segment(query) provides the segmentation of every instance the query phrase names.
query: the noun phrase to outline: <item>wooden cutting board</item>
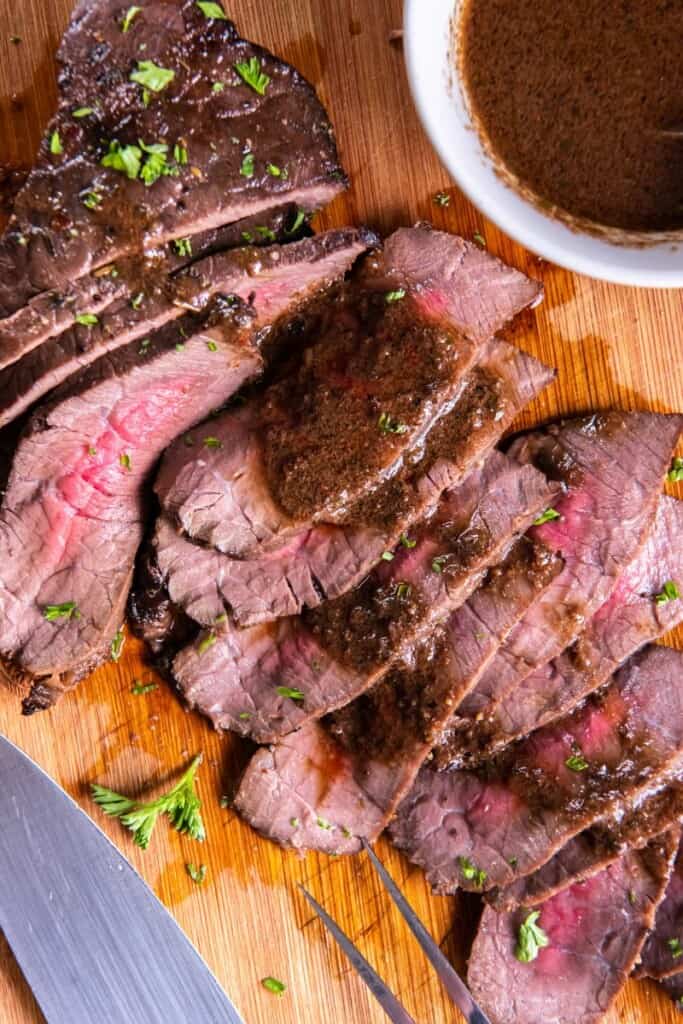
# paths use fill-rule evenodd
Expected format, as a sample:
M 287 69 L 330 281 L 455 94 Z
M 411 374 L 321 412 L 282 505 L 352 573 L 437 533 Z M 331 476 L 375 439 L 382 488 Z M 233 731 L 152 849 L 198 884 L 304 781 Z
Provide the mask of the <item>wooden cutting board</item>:
M 22 719 L 16 698 L 0 692 L 0 730 L 30 754 L 78 800 L 129 857 L 195 943 L 250 1024 L 379 1023 L 386 1020 L 298 896 L 296 882 L 302 882 L 329 908 L 421 1024 L 445 1024 L 458 1018 L 374 878 L 365 857 L 335 860 L 311 855 L 301 860 L 262 840 L 219 802 L 230 791 L 248 752 L 240 742 L 216 735 L 200 718 L 186 713 L 163 683 L 147 696 L 131 695 L 132 680 L 156 678 L 139 645 L 129 638 L 119 664 L 103 667 L 52 712 Z M 515 343 L 559 369 L 558 382 L 523 414 L 522 427 L 551 416 L 613 406 L 664 411 L 683 411 L 683 307 L 680 293 L 636 290 L 605 285 L 565 272 L 528 254 L 486 222 L 451 184 L 420 127 L 409 97 L 400 42 L 390 42 L 392 31 L 401 28 L 401 0 L 226 0 L 226 9 L 243 33 L 291 61 L 315 84 L 332 117 L 352 189 L 320 217 L 320 227 L 364 222 L 383 232 L 423 219 L 468 237 L 481 232 L 490 250 L 545 283 L 546 302 L 514 330 Z M 55 52 L 73 0 L 0 0 L 0 163 L 29 165 L 55 103 Z M 106 821 L 89 799 L 88 785 L 96 780 L 129 793 L 167 776 L 200 750 L 206 757 L 199 777 L 208 837 L 202 846 L 159 825 L 147 852 L 138 851 L 118 824 Z M 420 873 L 382 840 L 378 850 L 439 943 L 460 970 L 476 919 L 476 899 L 432 897 Z M 675 1011 L 652 983 L 630 983 L 607 1019 L 610 1024 L 673 1023 Z M 0 945 L 0 1019 L 6 1024 L 29 1024 L 42 1018 L 5 944 Z M 278 998 L 263 989 L 259 980 L 270 974 L 287 983 L 287 994 Z M 207 864 L 206 882 L 198 888 L 185 873 L 186 861 Z M 452 197 L 448 209 L 435 206 L 433 195 L 443 189 Z M 683 647 L 683 630 L 667 640 Z

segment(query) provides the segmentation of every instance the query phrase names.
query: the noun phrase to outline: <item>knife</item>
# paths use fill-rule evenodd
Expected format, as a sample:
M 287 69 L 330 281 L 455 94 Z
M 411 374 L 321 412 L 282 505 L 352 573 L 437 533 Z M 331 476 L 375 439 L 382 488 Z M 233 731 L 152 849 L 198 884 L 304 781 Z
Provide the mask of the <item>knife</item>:
M 189 940 L 135 870 L 77 804 L 35 763 L 5 738 L 0 736 L 0 926 L 49 1024 L 90 1024 L 100 1021 L 110 1024 L 243 1024 L 241 1017 Z

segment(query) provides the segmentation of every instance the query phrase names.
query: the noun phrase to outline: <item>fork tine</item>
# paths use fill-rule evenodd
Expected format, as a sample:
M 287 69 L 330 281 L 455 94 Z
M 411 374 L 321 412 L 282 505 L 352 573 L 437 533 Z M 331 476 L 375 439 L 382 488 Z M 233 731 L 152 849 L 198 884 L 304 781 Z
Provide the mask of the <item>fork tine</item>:
M 301 892 L 337 942 L 375 998 L 379 1003 L 393 1024 L 415 1024 L 414 1020 L 408 1013 L 357 948 L 324 909 L 303 886 L 299 885 Z
M 363 846 L 368 854 L 375 869 L 393 901 L 417 940 L 423 951 L 431 963 L 454 1004 L 460 1009 L 469 1024 L 490 1024 L 489 1020 L 477 1005 L 467 987 L 424 926 L 366 840 L 361 839 Z

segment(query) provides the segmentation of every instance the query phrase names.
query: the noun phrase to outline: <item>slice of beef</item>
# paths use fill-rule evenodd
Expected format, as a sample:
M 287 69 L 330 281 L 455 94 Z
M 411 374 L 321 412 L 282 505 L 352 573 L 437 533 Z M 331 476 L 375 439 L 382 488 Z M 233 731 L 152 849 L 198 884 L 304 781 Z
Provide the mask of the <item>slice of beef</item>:
M 683 821 L 683 783 L 675 781 L 670 784 L 619 811 L 612 817 L 591 827 L 572 839 L 538 870 L 499 890 L 492 890 L 486 894 L 487 901 L 498 910 L 512 910 L 519 906 L 534 907 L 579 881 L 588 879 L 618 859 L 626 849 L 640 849 L 652 839 L 680 825 Z
M 202 316 L 191 314 L 151 335 L 148 345 L 133 344 L 108 354 L 72 378 L 55 396 L 52 404 L 36 413 L 20 443 L 0 513 L 0 549 L 3 555 L 0 576 L 0 649 L 8 664 L 7 675 L 19 682 L 37 678 L 25 708 L 42 707 L 101 660 L 121 620 L 143 527 L 143 487 L 162 450 L 175 437 L 219 407 L 240 385 L 260 371 L 263 361 L 259 344 L 266 324 L 293 308 L 315 288 L 343 274 L 363 244 L 355 230 L 331 238 L 305 242 L 298 261 L 290 263 L 288 253 L 272 263 L 288 270 L 249 274 L 249 303 L 217 297 Z
M 95 323 L 76 325 L 35 348 L 17 362 L 0 371 L 0 425 L 7 423 L 74 373 L 102 356 L 139 338 L 141 346 L 152 332 L 190 309 L 201 310 L 214 295 L 221 294 L 246 300 L 257 288 L 263 300 L 255 327 L 267 327 L 273 320 L 272 310 L 286 305 L 287 289 L 293 288 L 301 301 L 329 283 L 350 267 L 356 257 L 376 241 L 375 235 L 361 229 L 338 229 L 285 246 L 275 245 L 264 249 L 251 247 L 209 255 L 178 274 L 170 282 L 162 276 L 148 293 L 139 292 L 131 299 L 127 292 L 108 305 Z M 266 294 L 264 287 L 267 280 L 271 294 Z
M 646 941 L 640 963 L 635 972 L 637 977 L 649 977 L 655 979 L 663 979 L 683 972 L 683 873 L 683 845 L 679 843 L 675 864 L 666 891 L 665 896 L 658 909 L 654 926 Z
M 0 316 L 11 314 L 39 292 L 63 286 L 128 251 L 145 250 L 292 202 L 309 211 L 324 205 L 345 186 L 329 121 L 310 84 L 292 67 L 239 36 L 229 19 L 207 18 L 194 0 L 148 3 L 138 11 L 127 32 L 121 30 L 126 10 L 115 0 L 81 0 L 59 49 L 59 109 L 49 126 L 35 166 L 15 201 L 13 215 L 0 247 Z M 130 78 L 149 62 L 174 74 L 163 90 L 151 91 Z M 253 60 L 262 79 L 257 92 L 241 77 L 236 68 Z M 127 154 L 127 172 L 102 164 L 111 147 Z M 163 153 L 151 154 L 141 146 L 167 146 Z M 92 109 L 88 116 L 74 117 L 74 110 Z
M 406 453 L 420 446 L 438 418 L 449 411 L 461 391 L 465 377 L 493 331 L 540 295 L 539 286 L 460 238 L 424 228 L 403 229 L 386 240 L 384 253 L 369 258 L 335 298 L 308 312 L 304 335 L 309 341 L 305 356 L 248 408 L 218 424 L 221 446 L 209 458 L 187 459 L 175 452 L 165 461 L 156 486 L 162 505 L 186 533 L 232 556 L 253 557 L 281 546 L 312 524 L 348 521 L 350 507 L 403 468 Z M 471 290 L 474 277 L 480 291 Z
M 570 488 L 555 510 L 559 517 L 536 528 L 539 539 L 562 554 L 566 568 L 511 635 L 473 691 L 458 710 L 458 730 L 451 730 L 451 762 L 456 765 L 476 763 L 513 738 L 498 728 L 497 710 L 506 699 L 514 707 L 517 691 L 525 690 L 530 673 L 546 664 L 577 638 L 583 627 L 613 592 L 618 576 L 640 550 L 652 522 L 665 472 L 683 425 L 683 417 L 614 411 L 549 426 L 545 431 L 520 438 L 510 450 L 514 457 L 542 468 L 552 479 L 560 479 Z
M 122 344 L 146 331 L 144 315 L 135 317 L 134 311 L 149 303 L 152 297 L 170 300 L 175 297 L 174 281 L 169 275 L 214 253 L 247 244 L 262 245 L 269 241 L 287 242 L 293 240 L 287 233 L 287 227 L 295 222 L 296 207 L 288 204 L 276 208 L 264 218 L 254 217 L 190 236 L 180 248 L 173 246 L 161 248 L 143 259 L 138 254 L 120 259 L 65 285 L 62 289 L 41 292 L 10 316 L 0 320 L 0 372 L 13 365 L 20 371 L 26 364 L 31 365 L 31 355 L 38 346 L 74 327 L 78 315 L 87 313 L 101 317 L 115 302 L 125 309 L 132 310 L 123 325 L 129 334 Z M 182 277 L 179 290 L 182 295 Z
M 600 608 L 574 643 L 558 657 L 527 675 L 522 685 L 516 686 L 497 702 L 494 709 L 486 712 L 485 730 L 496 737 L 496 745 L 511 741 L 566 713 L 588 694 L 604 683 L 629 656 L 647 643 L 656 640 L 683 620 L 683 601 L 675 600 L 659 603 L 657 599 L 667 581 L 683 580 L 683 503 L 663 495 L 659 500 L 655 520 L 640 551 L 624 571 L 610 597 Z M 465 724 L 458 710 L 436 749 L 436 763 L 440 768 L 457 766 L 460 762 L 461 730 Z
M 665 992 L 674 1003 L 679 1010 L 683 1009 L 683 974 L 679 974 L 663 980 L 659 983 L 659 987 Z
M 179 654 L 174 663 L 174 676 L 187 702 L 211 718 L 216 727 L 236 731 L 266 743 L 344 704 L 371 686 L 398 659 L 473 592 L 489 566 L 501 559 L 515 534 L 524 530 L 555 491 L 533 466 L 523 467 L 496 451 L 487 462 L 456 488 L 446 492 L 434 515 L 413 532 L 415 546 L 398 553 L 392 562 L 381 562 L 358 589 L 305 615 L 240 630 L 227 621 Z
M 319 725 L 310 724 L 285 739 L 282 744 L 256 752 L 245 774 L 237 797 L 240 813 L 261 833 L 286 847 L 350 853 L 359 848 L 358 836 L 374 840 L 384 828 L 402 797 L 408 792 L 421 765 L 431 749 L 434 732 L 440 728 L 452 705 L 450 686 L 459 691 L 466 671 L 460 659 L 464 647 L 462 613 L 467 607 L 475 623 L 477 655 L 468 650 L 469 672 L 476 672 L 475 663 L 484 665 L 502 639 L 559 568 L 547 551 L 522 538 L 501 565 L 491 569 L 485 582 L 435 637 L 420 645 L 407 661 L 392 668 L 376 686 Z M 496 594 L 506 596 L 502 616 L 496 613 Z M 508 611 L 514 603 L 518 609 L 516 620 Z M 323 807 L 311 798 L 313 792 L 319 793 Z M 330 827 L 321 830 L 318 821 L 321 817 Z M 303 768 L 314 764 L 318 777 L 313 780 L 313 770 Z
M 553 378 L 552 370 L 500 340 L 488 343 L 481 363 L 472 371 L 454 407 L 432 430 L 417 462 L 381 487 L 372 498 L 353 509 L 348 523 L 319 525 L 294 535 L 285 546 L 258 559 L 234 559 L 211 548 L 199 546 L 178 532 L 166 516 L 159 517 L 154 538 L 155 558 L 173 602 L 203 626 L 210 625 L 228 608 L 240 625 L 251 625 L 300 612 L 304 606 L 311 608 L 356 586 L 381 557 L 390 558 L 396 545 L 410 543 L 408 535 L 413 523 L 432 509 L 445 488 L 456 486 L 478 460 L 484 459 L 523 406 Z M 235 417 L 231 411 L 205 425 L 206 434 L 196 434 L 194 449 L 182 443 L 172 446 L 164 458 L 173 462 L 172 472 L 193 460 L 209 463 L 215 449 L 201 443 L 220 444 L 221 425 Z
M 435 891 L 449 892 L 459 887 L 474 889 L 505 886 L 544 865 L 568 840 L 629 802 L 638 800 L 683 769 L 683 689 L 670 683 L 683 673 L 683 653 L 662 647 L 649 647 L 630 660 L 603 691 L 595 695 L 568 717 L 531 735 L 523 744 L 476 772 L 439 773 L 422 768 L 412 792 L 403 802 L 391 827 L 393 841 L 416 863 L 424 868 Z
M 467 979 L 473 995 L 493 1024 L 537 1024 L 542 1021 L 558 1024 L 595 1024 L 602 1020 L 627 980 L 637 959 L 666 887 L 676 843 L 674 835 L 630 853 L 586 883 L 580 883 L 541 906 L 538 924 L 549 942 L 531 962 L 520 962 L 516 955 L 519 931 L 527 917 L 527 911 L 499 915 L 489 907 L 484 912 L 470 956 Z

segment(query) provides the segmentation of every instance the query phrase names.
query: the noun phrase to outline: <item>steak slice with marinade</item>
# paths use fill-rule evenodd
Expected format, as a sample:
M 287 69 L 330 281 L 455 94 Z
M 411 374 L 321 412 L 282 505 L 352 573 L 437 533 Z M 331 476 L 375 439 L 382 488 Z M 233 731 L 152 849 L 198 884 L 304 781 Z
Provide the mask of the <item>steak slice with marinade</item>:
M 422 227 L 396 231 L 385 243 L 383 252 L 370 255 L 335 297 L 307 311 L 303 331 L 305 354 L 248 406 L 215 424 L 220 447 L 199 456 L 176 449 L 165 459 L 155 486 L 163 508 L 186 534 L 228 555 L 251 559 L 277 549 L 315 524 L 345 522 L 352 507 L 402 470 L 407 454 L 418 449 L 441 416 L 449 412 L 462 390 L 466 376 L 496 329 L 541 296 L 540 286 L 461 238 Z
M 423 768 L 390 827 L 393 841 L 415 863 L 424 868 L 429 882 L 437 892 L 453 892 L 457 887 L 486 890 L 507 885 L 541 867 L 575 835 L 670 780 L 683 769 L 683 687 L 676 684 L 683 673 L 683 653 L 664 647 L 648 647 L 630 660 L 601 691 L 567 717 L 532 734 L 524 742 L 476 771 L 438 772 Z
M 373 688 L 319 724 L 311 723 L 267 750 L 258 751 L 249 764 L 237 795 L 236 808 L 258 831 L 284 846 L 340 853 L 355 852 L 359 847 L 358 836 L 373 841 L 386 825 L 402 797 L 408 792 L 423 761 L 429 754 L 435 732 L 439 730 L 468 678 L 474 679 L 506 635 L 560 568 L 558 561 L 543 548 L 523 538 L 514 545 L 504 562 L 490 570 L 484 583 L 440 630 L 395 667 Z
M 254 44 L 240 38 L 231 20 L 207 17 L 195 0 L 152 1 L 138 9 L 124 32 L 126 9 L 115 0 L 80 0 L 56 57 L 60 65 L 58 111 L 49 125 L 35 166 L 15 200 L 13 214 L 0 246 L 0 315 L 8 316 L 41 291 L 60 288 L 125 253 L 151 251 L 170 242 L 258 214 L 290 201 L 309 212 L 325 204 L 345 187 L 330 123 L 311 86 L 295 69 Z M 242 66 L 251 85 L 237 71 Z
M 683 898 L 683 844 L 679 842 L 677 855 L 664 898 L 658 908 L 654 926 L 646 941 L 640 962 L 635 972 L 637 977 L 647 977 L 660 980 L 679 974 L 683 971 Z
M 475 764 L 520 734 L 517 728 L 508 729 L 504 713 L 497 714 L 505 703 L 514 717 L 517 699 L 523 708 L 528 679 L 577 638 L 587 622 L 611 595 L 623 570 L 638 555 L 653 521 L 662 483 L 683 424 L 683 416 L 612 411 L 554 425 L 519 439 L 511 448 L 513 456 L 542 468 L 551 478 L 562 480 L 569 489 L 554 511 L 555 518 L 535 528 L 534 535 L 565 559 L 564 571 L 512 633 L 474 689 L 458 710 L 458 721 L 450 731 L 448 759 L 454 766 Z
M 529 911 L 499 914 L 490 908 L 485 908 L 469 960 L 467 980 L 473 995 L 493 1024 L 599 1024 L 630 976 L 664 893 L 676 847 L 676 837 L 673 833 L 639 851 L 628 852 L 614 864 L 585 883 L 579 883 L 540 906 L 537 923 L 548 942 L 530 962 L 520 962 L 516 955 L 520 934 Z
M 456 486 L 479 460 L 485 459 L 520 410 L 553 379 L 552 371 L 507 343 L 495 339 L 486 346 L 481 362 L 471 371 L 452 411 L 438 421 L 419 454 L 400 475 L 385 483 L 370 499 L 351 510 L 348 523 L 319 525 L 294 535 L 285 546 L 258 559 L 236 559 L 195 543 L 178 532 L 164 514 L 158 518 L 153 541 L 155 560 L 173 603 L 202 625 L 209 626 L 227 609 L 240 625 L 251 625 L 290 615 L 340 595 L 357 585 L 382 557 L 389 561 L 397 544 L 410 544 L 409 532 L 414 522 L 429 512 L 445 488 Z M 193 434 L 195 459 L 209 462 L 220 439 L 220 424 L 234 415 L 228 412 Z M 187 462 L 188 449 L 185 443 L 170 448 L 164 459 Z
M 233 730 L 260 741 L 269 742 L 342 705 L 370 687 L 399 659 L 473 593 L 488 568 L 502 558 L 513 540 L 557 494 L 557 485 L 549 485 L 540 472 L 529 465 L 524 467 L 495 451 L 483 466 L 472 473 L 459 487 L 446 491 L 434 514 L 411 532 L 415 546 L 402 549 L 391 562 L 382 561 L 356 590 L 303 615 L 240 630 L 228 621 L 205 633 L 175 658 L 172 674 L 187 702 L 209 716 L 217 728 Z

